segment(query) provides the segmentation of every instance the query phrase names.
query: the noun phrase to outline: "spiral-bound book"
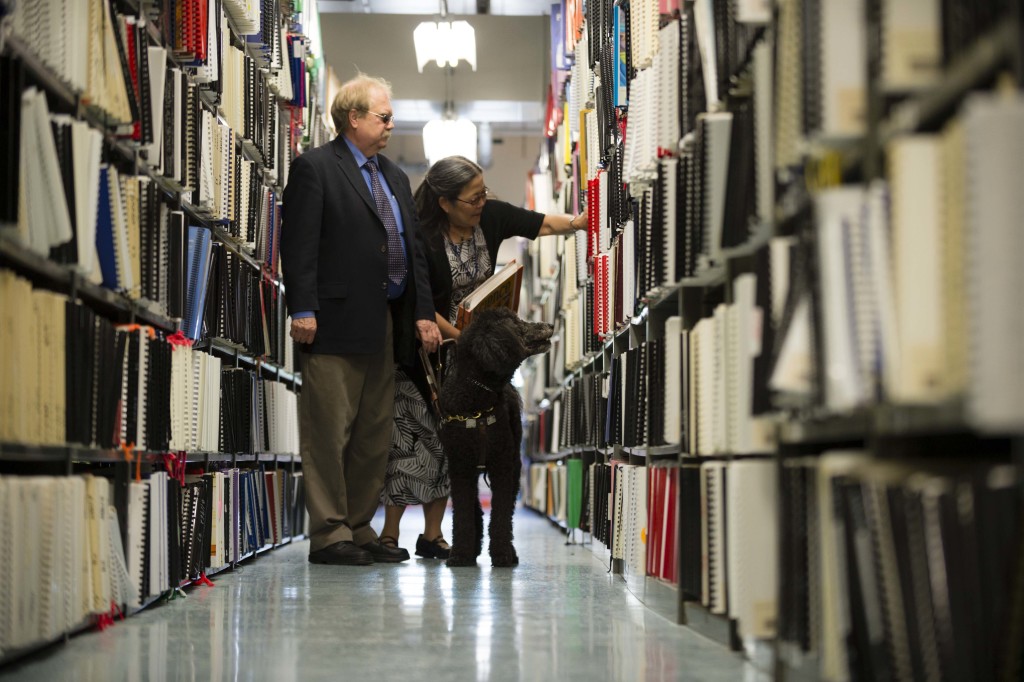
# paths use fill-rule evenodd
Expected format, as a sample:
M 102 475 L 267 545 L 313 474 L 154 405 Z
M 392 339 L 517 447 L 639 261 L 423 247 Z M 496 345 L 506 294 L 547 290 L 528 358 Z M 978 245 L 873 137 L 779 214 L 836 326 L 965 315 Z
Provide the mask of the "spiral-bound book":
M 736 461 L 729 464 L 726 486 L 726 503 L 725 528 L 728 559 L 726 569 L 729 592 L 728 609 L 730 616 L 738 621 L 738 628 L 740 636 L 764 639 L 774 637 L 777 614 L 777 590 L 779 533 L 776 511 L 778 503 L 777 464 L 769 459 Z

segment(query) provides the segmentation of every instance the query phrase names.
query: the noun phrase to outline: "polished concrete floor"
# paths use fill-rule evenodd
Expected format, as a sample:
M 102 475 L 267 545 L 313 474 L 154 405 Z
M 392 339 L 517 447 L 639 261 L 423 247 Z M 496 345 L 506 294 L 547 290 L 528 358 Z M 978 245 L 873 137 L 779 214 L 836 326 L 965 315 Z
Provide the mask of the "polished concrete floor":
M 674 625 L 643 605 L 589 548 L 565 545 L 565 536 L 553 524 L 532 512 L 521 508 L 516 515 L 516 544 L 521 563 L 516 569 L 492 569 L 485 555 L 477 568 L 448 569 L 443 563 L 416 558 L 398 565 L 338 567 L 307 564 L 308 542 L 298 542 L 261 555 L 215 577 L 215 587 L 189 587 L 187 598 L 151 607 L 105 631 L 83 633 L 16 666 L 0 669 L 0 680 L 164 681 L 201 680 L 560 680 L 623 680 L 633 682 L 672 680 L 760 682 L 765 676 L 732 652 L 682 626 Z M 403 518 L 401 544 L 412 551 L 423 517 L 416 507 Z

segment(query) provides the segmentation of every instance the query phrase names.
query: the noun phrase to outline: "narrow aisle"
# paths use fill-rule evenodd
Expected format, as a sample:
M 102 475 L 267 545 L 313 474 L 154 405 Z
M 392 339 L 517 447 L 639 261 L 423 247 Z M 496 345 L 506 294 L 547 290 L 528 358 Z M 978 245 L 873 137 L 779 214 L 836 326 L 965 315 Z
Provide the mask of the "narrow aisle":
M 628 592 L 622 579 L 612 577 L 589 549 L 564 546 L 564 536 L 549 522 L 529 510 L 518 509 L 515 521 L 520 566 L 514 569 L 492 569 L 484 555 L 476 568 L 449 569 L 440 561 L 415 558 L 403 564 L 350 567 L 311 565 L 306 560 L 308 543 L 302 542 L 266 553 L 234 570 L 215 577 L 215 588 L 189 588 L 188 598 L 151 608 L 103 632 L 85 633 L 37 658 L 0 673 L 0 679 L 108 681 L 227 680 L 555 680 L 702 681 L 758 679 L 753 669 L 735 654 L 653 613 Z M 403 518 L 401 545 L 412 550 L 423 520 L 419 507 Z

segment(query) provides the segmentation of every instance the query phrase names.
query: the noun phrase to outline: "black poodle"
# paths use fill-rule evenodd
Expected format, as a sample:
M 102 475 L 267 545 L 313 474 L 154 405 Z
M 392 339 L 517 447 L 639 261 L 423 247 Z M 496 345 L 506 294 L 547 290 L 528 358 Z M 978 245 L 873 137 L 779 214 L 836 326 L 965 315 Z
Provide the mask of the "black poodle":
M 521 461 L 519 452 L 522 433 L 520 396 L 510 382 L 515 371 L 526 357 L 548 351 L 553 328 L 550 324 L 525 322 L 505 307 L 478 311 L 459 339 L 455 361 L 450 364 L 441 384 L 439 402 L 442 415 L 440 437 L 448 462 L 453 510 L 453 541 L 447 566 L 473 566 L 482 550 L 483 514 L 478 495 L 478 479 L 481 472 L 487 472 L 492 490 L 492 505 L 489 532 L 492 565 L 496 567 L 516 566 L 519 561 L 513 545 L 512 518 L 520 481 Z

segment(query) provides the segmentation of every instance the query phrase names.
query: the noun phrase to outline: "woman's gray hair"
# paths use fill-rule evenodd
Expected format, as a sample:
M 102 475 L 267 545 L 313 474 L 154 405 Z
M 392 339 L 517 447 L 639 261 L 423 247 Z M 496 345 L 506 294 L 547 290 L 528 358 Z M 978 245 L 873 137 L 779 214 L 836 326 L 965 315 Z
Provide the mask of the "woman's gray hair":
M 367 113 L 370 104 L 371 95 L 374 90 L 381 90 L 386 93 L 389 99 L 393 96 L 390 83 L 382 78 L 370 76 L 360 72 L 353 78 L 342 85 L 332 103 L 330 112 L 338 134 L 342 134 L 350 128 L 348 112 L 354 110 Z
M 483 169 L 477 164 L 464 156 L 449 156 L 438 161 L 431 166 L 415 193 L 415 203 L 420 226 L 428 238 L 436 238 L 447 223 L 447 217 L 440 205 L 439 199 L 443 197 L 454 201 L 466 186 L 474 179 L 483 174 Z

